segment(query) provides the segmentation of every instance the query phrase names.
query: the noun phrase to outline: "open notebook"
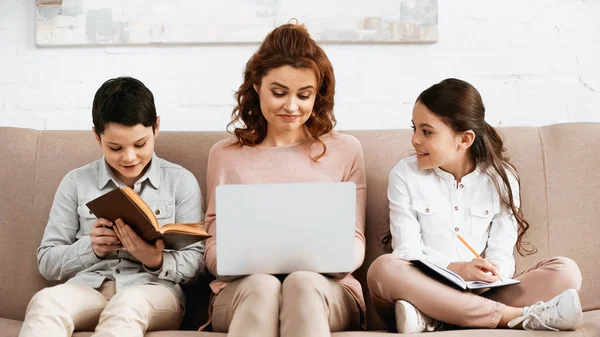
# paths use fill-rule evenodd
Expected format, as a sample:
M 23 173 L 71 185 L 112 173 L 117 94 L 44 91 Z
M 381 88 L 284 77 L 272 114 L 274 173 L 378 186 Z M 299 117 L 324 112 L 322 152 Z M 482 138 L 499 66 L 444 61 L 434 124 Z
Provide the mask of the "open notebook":
M 416 260 L 409 260 L 413 265 L 428 275 L 434 277 L 438 275 L 449 281 L 454 285 L 463 290 L 470 289 L 470 290 L 477 289 L 499 287 L 520 283 L 520 281 L 516 279 L 504 279 L 491 283 L 480 281 L 465 281 L 462 277 L 450 270 L 439 266 L 429 261 L 422 259 L 418 259 Z

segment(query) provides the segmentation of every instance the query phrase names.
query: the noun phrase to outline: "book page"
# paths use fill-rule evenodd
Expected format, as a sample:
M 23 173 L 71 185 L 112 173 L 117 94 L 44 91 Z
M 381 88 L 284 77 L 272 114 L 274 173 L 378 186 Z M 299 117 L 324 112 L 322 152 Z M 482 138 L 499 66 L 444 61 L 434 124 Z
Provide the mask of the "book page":
M 416 260 L 410 260 L 410 262 L 417 267 L 421 269 L 425 268 L 434 272 L 438 274 L 452 283 L 463 289 L 475 289 L 490 288 L 510 285 L 520 283 L 520 281 L 516 279 L 505 279 L 502 281 L 499 280 L 495 282 L 491 283 L 480 281 L 472 281 L 466 282 L 462 277 L 450 270 L 446 268 L 441 267 L 430 261 L 423 259 Z
M 418 260 L 410 260 L 414 265 L 418 267 L 423 266 L 430 269 L 454 284 L 463 289 L 466 289 L 467 285 L 466 281 L 460 276 L 454 272 L 446 268 L 439 266 L 434 263 L 424 259 L 420 259 Z
M 157 220 L 153 212 L 150 208 L 138 194 L 134 192 L 130 187 L 120 188 L 127 196 L 145 215 L 151 223 L 155 229 L 159 230 L 159 225 Z
M 490 288 L 503 286 L 515 284 L 520 283 L 520 281 L 516 279 L 505 279 L 503 280 L 499 280 L 495 282 L 490 283 L 481 281 L 475 281 L 467 282 L 467 288 L 469 289 L 473 289 Z
M 186 223 L 168 224 L 163 226 L 158 229 L 159 232 L 163 234 L 170 233 L 177 233 L 198 236 L 202 236 L 209 237 L 208 233 L 205 230 L 202 226 L 203 222 L 197 223 Z

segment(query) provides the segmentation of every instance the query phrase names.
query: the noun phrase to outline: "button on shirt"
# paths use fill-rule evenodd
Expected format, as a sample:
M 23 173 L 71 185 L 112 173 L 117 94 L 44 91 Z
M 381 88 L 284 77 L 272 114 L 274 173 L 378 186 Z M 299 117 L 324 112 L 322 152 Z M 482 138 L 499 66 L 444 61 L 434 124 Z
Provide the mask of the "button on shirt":
M 424 258 L 446 268 L 451 262 L 469 261 L 476 257 L 457 239 L 456 234 L 460 234 L 481 256 L 499 264 L 501 277 L 511 277 L 515 270 L 513 251 L 516 242 L 518 225 L 512 212 L 501 207 L 500 197 L 491 178 L 478 169 L 467 175 L 457 184 L 453 175 L 438 168 L 425 170 L 418 168 L 416 156 L 410 156 L 400 161 L 392 170 L 389 178 L 388 193 L 393 254 L 405 259 L 415 259 Z M 516 208 L 520 205 L 518 182 L 507 170 Z
M 86 203 L 116 188 L 125 186 L 113 173 L 104 158 L 67 173 L 58 187 L 41 244 L 37 252 L 39 270 L 46 279 L 53 280 L 68 279 L 67 283 L 83 284 L 97 289 L 107 279 L 115 280 L 117 292 L 131 286 L 147 284 L 161 284 L 174 291 L 181 303 L 186 303 L 180 284 L 194 280 L 204 266 L 203 259 L 204 248 L 202 243 L 196 243 L 176 251 L 164 250 L 162 267 L 158 270 L 150 270 L 122 247 L 104 258 L 98 258 L 93 251 L 91 245 L 90 233 L 96 218 L 88 208 Z M 202 221 L 202 203 L 200 190 L 196 179 L 189 171 L 180 166 L 159 158 L 154 155 L 145 174 L 135 184 L 133 189 L 154 211 L 161 226 L 171 223 L 189 223 Z

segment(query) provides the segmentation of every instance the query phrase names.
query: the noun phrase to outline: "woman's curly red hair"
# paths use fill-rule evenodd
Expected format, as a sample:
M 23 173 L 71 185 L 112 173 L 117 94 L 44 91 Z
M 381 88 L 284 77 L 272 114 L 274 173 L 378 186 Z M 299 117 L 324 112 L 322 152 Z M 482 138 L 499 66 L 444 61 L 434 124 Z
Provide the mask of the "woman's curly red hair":
M 312 116 L 306 121 L 305 125 L 312 138 L 311 146 L 316 142 L 321 144 L 323 150 L 318 156 L 311 157 L 315 162 L 325 154 L 326 148 L 320 137 L 332 131 L 336 123 L 333 111 L 335 87 L 335 79 L 332 64 L 325 53 L 310 36 L 304 25 L 292 24 L 286 24 L 278 27 L 268 34 L 258 51 L 247 62 L 244 74 L 244 80 L 235 94 L 237 104 L 232 113 L 232 119 L 227 128 L 235 127 L 232 133 L 236 138 L 238 145 L 254 146 L 261 143 L 267 135 L 267 122 L 260 109 L 259 96 L 253 86 L 260 86 L 262 79 L 270 70 L 284 66 L 289 66 L 300 69 L 311 69 L 315 73 L 317 81 L 317 91 Z

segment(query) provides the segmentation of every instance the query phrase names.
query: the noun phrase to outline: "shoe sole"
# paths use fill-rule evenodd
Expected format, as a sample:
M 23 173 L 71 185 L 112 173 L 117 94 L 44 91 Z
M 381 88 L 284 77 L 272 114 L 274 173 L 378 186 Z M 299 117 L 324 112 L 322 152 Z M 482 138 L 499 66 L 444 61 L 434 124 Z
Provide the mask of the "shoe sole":
M 578 292 L 574 289 L 569 289 L 567 290 L 572 296 L 574 303 L 573 303 L 576 308 L 578 313 L 579 313 L 579 316 L 577 320 L 574 324 L 572 328 L 572 330 L 576 330 L 577 329 L 581 326 L 583 317 L 581 304 Z
M 411 304 L 403 300 L 399 300 L 401 301 L 396 301 L 395 306 L 395 312 L 396 326 L 399 333 L 403 333 L 404 334 L 413 332 L 406 329 L 406 306 L 409 306 L 414 308 Z

